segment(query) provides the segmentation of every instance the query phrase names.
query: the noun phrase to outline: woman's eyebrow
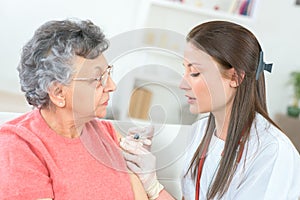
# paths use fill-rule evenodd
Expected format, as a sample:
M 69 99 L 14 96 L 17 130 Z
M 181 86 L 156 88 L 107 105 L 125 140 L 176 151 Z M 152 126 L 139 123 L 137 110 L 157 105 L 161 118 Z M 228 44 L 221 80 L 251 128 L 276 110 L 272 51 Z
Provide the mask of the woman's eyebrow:
M 101 70 L 102 68 L 101 67 L 97 65 L 98 66 L 94 66 L 94 69 L 97 70 Z
M 96 65 L 98 66 L 94 66 L 93 69 L 93 71 L 97 73 L 101 72 L 101 70 L 102 70 L 100 66 Z
M 95 72 L 99 73 L 105 71 L 106 69 L 106 67 L 103 67 L 102 65 L 102 67 L 98 65 L 94 66 L 94 70 L 93 68 L 94 72 Z
M 94 65 L 96 66 L 92 66 L 92 68 L 91 68 L 89 73 L 92 75 L 97 76 L 101 74 L 103 70 L 99 65 Z
M 191 66 L 195 66 L 199 67 L 204 66 L 202 64 L 198 63 L 191 63 Z
M 189 63 L 188 62 L 187 67 L 191 67 L 196 66 L 200 67 L 202 65 L 199 63 Z M 182 65 L 185 67 L 185 66 L 184 62 Z

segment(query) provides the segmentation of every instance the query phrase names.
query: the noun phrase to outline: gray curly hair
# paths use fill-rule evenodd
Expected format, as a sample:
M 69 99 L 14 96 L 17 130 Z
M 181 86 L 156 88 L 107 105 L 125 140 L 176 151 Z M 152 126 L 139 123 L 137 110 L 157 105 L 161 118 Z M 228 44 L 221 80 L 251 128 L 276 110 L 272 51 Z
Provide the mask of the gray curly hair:
M 70 83 L 74 72 L 71 66 L 72 65 L 71 60 L 77 55 L 85 58 L 92 59 L 97 57 L 108 48 L 108 42 L 99 27 L 95 25 L 89 20 L 84 21 L 78 20 L 64 20 L 60 21 L 51 21 L 47 22 L 37 29 L 32 37 L 22 49 L 21 58 L 18 68 L 21 87 L 29 104 L 39 108 L 49 107 L 50 101 L 48 90 L 51 85 L 56 82 L 66 85 Z

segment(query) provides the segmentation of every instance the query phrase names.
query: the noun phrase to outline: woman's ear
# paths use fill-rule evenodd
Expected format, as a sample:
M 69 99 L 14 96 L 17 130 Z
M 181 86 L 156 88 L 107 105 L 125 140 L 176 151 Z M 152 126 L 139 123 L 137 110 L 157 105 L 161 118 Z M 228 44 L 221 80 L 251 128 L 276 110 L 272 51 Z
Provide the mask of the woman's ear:
M 66 103 L 65 96 L 65 89 L 63 85 L 59 83 L 55 82 L 57 83 L 52 84 L 52 86 L 50 87 L 48 92 L 49 96 L 50 99 L 52 103 L 58 107 L 62 107 L 61 108 L 65 107 Z
M 239 76 L 234 68 L 231 68 L 230 70 L 232 75 L 231 76 L 230 86 L 233 88 L 235 88 L 239 86 L 242 82 L 244 78 L 245 74 L 245 72 L 241 72 Z

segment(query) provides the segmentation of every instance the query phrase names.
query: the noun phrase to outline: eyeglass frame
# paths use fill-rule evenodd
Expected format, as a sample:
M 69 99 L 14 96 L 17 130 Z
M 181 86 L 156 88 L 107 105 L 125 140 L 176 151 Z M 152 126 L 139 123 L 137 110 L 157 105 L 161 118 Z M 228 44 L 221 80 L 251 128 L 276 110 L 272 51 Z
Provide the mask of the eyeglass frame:
M 99 88 L 102 84 L 102 87 L 105 87 L 107 83 L 107 81 L 111 74 L 113 67 L 113 65 L 108 65 L 107 67 L 101 75 L 97 78 L 74 78 L 71 80 L 76 81 L 96 81 L 98 82 L 96 86 L 96 88 Z M 107 74 L 107 78 L 105 79 L 104 80 L 105 74 Z

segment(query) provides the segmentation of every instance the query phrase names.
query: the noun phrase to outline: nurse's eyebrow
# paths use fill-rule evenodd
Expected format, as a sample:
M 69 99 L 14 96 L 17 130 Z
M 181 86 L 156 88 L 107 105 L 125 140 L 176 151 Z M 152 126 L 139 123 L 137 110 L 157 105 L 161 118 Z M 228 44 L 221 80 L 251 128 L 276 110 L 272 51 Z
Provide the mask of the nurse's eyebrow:
M 193 65 L 200 66 L 202 65 L 198 63 L 189 63 L 188 62 L 187 67 L 193 67 Z M 184 62 L 182 65 L 185 67 Z

